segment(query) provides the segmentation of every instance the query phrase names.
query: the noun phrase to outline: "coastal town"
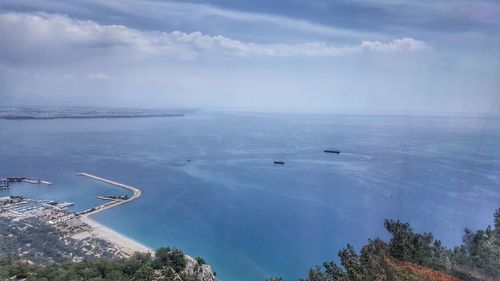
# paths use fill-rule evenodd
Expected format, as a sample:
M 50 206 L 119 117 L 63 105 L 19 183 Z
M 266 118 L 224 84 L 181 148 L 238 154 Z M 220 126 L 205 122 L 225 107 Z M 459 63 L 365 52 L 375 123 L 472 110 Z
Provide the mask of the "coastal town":
M 98 196 L 99 199 L 107 201 L 106 203 L 78 212 L 69 210 L 74 202 L 58 202 L 54 200 L 43 200 L 14 195 L 0 197 L 0 225 L 9 225 L 9 227 L 0 227 L 0 251 L 5 255 L 15 256 L 31 264 L 47 264 L 65 262 L 75 262 L 102 258 L 107 259 L 117 259 L 130 258 L 139 253 L 155 256 L 155 251 L 93 220 L 90 216 L 131 201 L 140 197 L 142 193 L 141 189 L 86 173 L 77 173 L 77 175 L 131 191 L 132 195 L 110 195 Z M 184 255 L 185 264 L 182 272 L 173 274 L 180 280 L 179 274 L 183 275 L 195 276 L 196 280 L 209 281 L 216 281 L 215 275 L 210 266 L 202 262 L 199 258 L 195 259 L 188 255 Z M 16 178 L 1 178 L 0 181 L 5 189 L 14 187 L 10 184 L 22 183 L 37 184 L 53 184 L 47 181 L 20 177 Z M 159 270 L 155 275 L 162 275 Z
M 99 256 L 103 253 L 113 253 L 112 256 L 117 257 L 126 257 L 130 256 L 135 252 L 152 252 L 152 250 L 141 244 L 109 229 L 92 220 L 89 216 L 135 199 L 141 196 L 141 192 L 138 188 L 123 184 L 86 173 L 78 173 L 77 175 L 100 181 L 114 186 L 132 191 L 132 195 L 114 195 L 98 196 L 98 198 L 106 201 L 105 203 L 79 212 L 71 211 L 70 208 L 75 203 L 71 202 L 59 202 L 52 200 L 46 200 L 27 198 L 20 196 L 12 195 L 0 197 L 0 218 L 13 222 L 21 222 L 25 221 L 36 222 L 55 228 L 67 239 L 73 239 L 95 245 L 95 239 L 101 239 L 108 242 L 103 249 L 95 249 L 95 246 L 91 247 L 96 251 L 91 254 Z M 1 178 L 0 181 L 4 189 L 12 188 L 12 184 L 19 183 L 42 184 L 52 184 L 50 181 L 38 180 L 22 177 L 15 178 Z

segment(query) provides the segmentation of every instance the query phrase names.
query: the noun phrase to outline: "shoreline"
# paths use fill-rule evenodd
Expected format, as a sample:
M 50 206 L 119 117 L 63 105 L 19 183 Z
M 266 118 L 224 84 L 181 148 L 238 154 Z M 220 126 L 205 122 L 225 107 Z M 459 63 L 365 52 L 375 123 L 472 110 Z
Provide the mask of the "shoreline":
M 138 198 L 142 195 L 142 191 L 139 188 L 121 183 L 108 179 L 100 177 L 87 173 L 77 173 L 77 175 L 86 177 L 95 180 L 100 181 L 113 186 L 126 189 L 133 192 L 129 199 L 121 200 L 113 200 L 86 211 L 79 216 L 80 221 L 90 226 L 91 229 L 82 233 L 75 235 L 73 238 L 80 239 L 91 236 L 105 240 L 114 245 L 123 253 L 129 256 L 133 255 L 134 252 L 147 253 L 154 254 L 154 250 L 133 239 L 130 238 L 96 221 L 90 217 L 92 215 L 131 201 Z
M 96 221 L 88 216 L 81 216 L 80 219 L 83 222 L 91 226 L 91 230 L 85 231 L 83 234 L 81 233 L 74 235 L 74 238 L 79 239 L 87 237 L 89 235 L 98 238 L 105 240 L 115 245 L 124 253 L 130 256 L 135 252 L 145 253 L 149 253 L 154 254 L 154 250 L 133 239 L 126 236 Z M 85 235 L 86 232 L 88 235 Z

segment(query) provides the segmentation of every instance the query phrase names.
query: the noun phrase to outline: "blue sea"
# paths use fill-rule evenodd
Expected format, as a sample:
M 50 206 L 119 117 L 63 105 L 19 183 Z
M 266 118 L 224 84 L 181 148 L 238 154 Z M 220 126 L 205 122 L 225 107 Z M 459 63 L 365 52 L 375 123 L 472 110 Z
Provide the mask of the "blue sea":
M 150 247 L 170 246 L 179 248 L 192 256 L 201 256 L 212 266 L 220 280 L 255 281 L 278 275 L 290 280 L 306 275 L 308 269 L 329 260 L 337 260 L 337 251 L 349 243 L 359 249 L 371 237 L 389 238 L 383 226 L 383 219 L 390 218 L 409 222 L 417 232 L 430 232 L 450 247 L 460 244 L 464 228 L 479 229 L 491 224 L 494 210 L 500 207 L 500 119 L 468 117 L 429 117 L 405 116 L 221 113 L 200 111 L 183 117 L 159 118 L 26 120 L 0 120 L 0 177 L 21 176 L 44 179 L 54 182 L 52 186 L 19 184 L 9 191 L 0 191 L 0 195 L 26 195 L 34 198 L 76 202 L 74 210 L 82 210 L 101 203 L 96 195 L 123 194 L 125 191 L 74 174 L 78 172 L 86 172 L 139 187 L 143 190 L 143 197 L 94 216 L 96 220 Z M 324 148 L 340 148 L 340 155 L 323 153 Z M 286 165 L 273 165 L 274 160 L 284 161 Z

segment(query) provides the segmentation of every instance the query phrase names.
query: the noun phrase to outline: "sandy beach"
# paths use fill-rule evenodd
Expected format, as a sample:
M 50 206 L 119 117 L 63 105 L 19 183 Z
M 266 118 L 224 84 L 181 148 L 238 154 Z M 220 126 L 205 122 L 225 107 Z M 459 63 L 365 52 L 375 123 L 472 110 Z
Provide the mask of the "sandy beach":
M 81 216 L 80 219 L 83 222 L 91 226 L 92 228 L 91 230 L 81 233 L 77 234 L 74 238 L 83 238 L 89 235 L 94 237 L 103 239 L 107 241 L 116 245 L 120 250 L 128 255 L 131 255 L 135 252 L 139 252 L 148 253 L 146 252 L 154 253 L 154 251 L 142 244 L 119 233 L 95 221 L 87 216 Z
M 104 182 L 108 184 L 129 190 L 133 192 L 133 195 L 129 198 L 125 200 L 114 200 L 99 206 L 80 216 L 81 221 L 91 226 L 91 230 L 76 234 L 73 238 L 82 239 L 89 236 L 100 238 L 116 245 L 121 251 L 127 255 L 131 255 L 135 252 L 139 252 L 148 253 L 146 252 L 154 253 L 154 251 L 140 243 L 121 234 L 97 222 L 89 217 L 89 216 L 98 212 L 101 212 L 121 204 L 129 202 L 141 196 L 141 190 L 135 187 L 127 185 L 114 181 L 86 173 L 77 173 L 77 175 L 88 177 L 92 179 Z

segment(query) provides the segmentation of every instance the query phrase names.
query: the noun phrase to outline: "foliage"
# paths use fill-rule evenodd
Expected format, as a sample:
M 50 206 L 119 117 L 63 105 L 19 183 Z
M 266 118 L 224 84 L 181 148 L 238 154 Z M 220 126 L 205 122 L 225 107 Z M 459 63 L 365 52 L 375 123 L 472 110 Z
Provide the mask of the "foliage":
M 427 267 L 444 272 L 449 272 L 450 266 L 446 249 L 444 248 L 439 240 L 434 240 L 432 234 L 428 233 L 419 234 L 413 232 L 413 230 L 408 223 L 402 223 L 398 221 L 386 220 L 384 224 L 388 232 L 393 235 L 389 243 L 389 255 L 394 258 L 403 261 L 409 262 Z
M 454 248 L 451 254 L 452 270 L 455 275 L 470 280 L 476 279 L 481 280 L 498 280 L 500 277 L 500 208 L 494 213 L 494 227 L 489 227 L 484 230 L 478 230 L 476 233 L 466 228 L 462 246 Z M 472 277 L 472 279 L 467 277 Z
M 444 273 L 433 270 L 427 267 L 421 266 L 415 264 L 394 259 L 389 258 L 385 260 L 389 268 L 388 272 L 389 280 L 425 280 L 448 281 L 462 281 L 457 278 Z
M 198 265 L 202 265 L 206 264 L 206 262 L 203 258 L 199 257 L 196 257 L 195 259 Z
M 387 220 L 383 223 L 386 229 L 392 236 L 388 242 L 378 239 L 369 240 L 367 245 L 363 246 L 359 255 L 350 244 L 338 252 L 340 265 L 334 262 L 325 262 L 321 268 L 317 266 L 309 270 L 308 276 L 298 280 L 303 281 L 376 281 L 397 280 L 420 281 L 428 280 L 443 281 L 449 281 L 464 280 L 468 281 L 483 280 L 491 281 L 500 279 L 500 208 L 494 214 L 494 227 L 489 227 L 485 230 L 480 230 L 476 232 L 466 229 L 462 245 L 452 250 L 445 248 L 439 240 L 435 240 L 431 233 L 415 233 L 409 224 L 398 221 Z M 278 277 L 272 277 L 266 281 L 285 281 Z
M 154 280 L 171 281 L 175 280 L 190 281 L 195 281 L 196 277 L 180 272 L 185 268 L 186 264 L 183 253 L 180 250 L 168 248 L 160 248 L 154 258 L 149 254 L 145 254 L 137 253 L 131 257 L 126 259 L 111 260 L 107 259 L 95 260 L 88 260 L 80 262 L 74 262 L 58 264 L 53 264 L 45 266 L 28 263 L 17 258 L 9 257 L 4 257 L 0 259 L 0 279 L 5 280 L 16 275 L 17 279 L 26 278 L 26 281 L 37 280 L 43 281 L 47 280 L 54 281 L 91 280 L 97 281 L 102 280 L 120 281 L 129 280 L 139 280 L 143 281 Z
M 153 269 L 161 269 L 165 267 L 169 267 L 173 269 L 177 273 L 181 272 L 186 266 L 186 261 L 184 255 L 181 251 L 177 249 L 165 248 L 159 248 L 155 253 L 155 258 L 152 263 Z

